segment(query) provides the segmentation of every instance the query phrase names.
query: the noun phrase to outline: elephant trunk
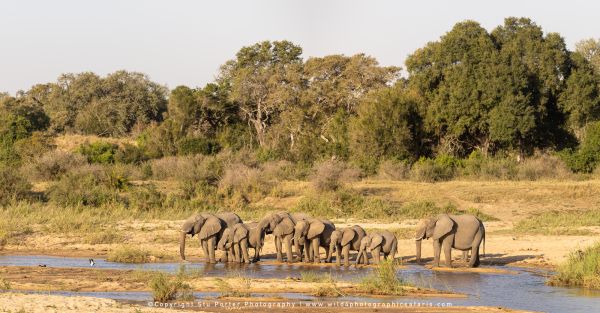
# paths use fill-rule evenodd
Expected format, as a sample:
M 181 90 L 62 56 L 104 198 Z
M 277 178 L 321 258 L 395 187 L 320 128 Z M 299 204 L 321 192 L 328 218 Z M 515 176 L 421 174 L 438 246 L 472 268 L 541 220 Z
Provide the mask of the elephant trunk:
M 422 241 L 423 240 L 419 239 L 415 241 L 416 245 L 416 262 L 419 263 L 421 262 L 421 247 Z
M 181 232 L 180 243 L 180 256 L 182 260 L 185 260 L 185 248 L 186 234 L 185 232 Z

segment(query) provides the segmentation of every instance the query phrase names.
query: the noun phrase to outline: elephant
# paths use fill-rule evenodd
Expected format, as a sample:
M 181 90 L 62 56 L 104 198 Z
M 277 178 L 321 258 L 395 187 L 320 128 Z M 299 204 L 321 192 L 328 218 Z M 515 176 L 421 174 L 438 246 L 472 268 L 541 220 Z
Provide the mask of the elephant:
M 311 219 L 301 220 L 296 223 L 294 230 L 294 241 L 297 251 L 301 251 L 301 246 L 304 246 L 304 261 L 307 262 L 314 260 L 315 263 L 320 263 L 320 259 L 319 248 L 321 247 L 325 248 L 326 254 L 326 260 L 331 261 L 331 252 L 330 248 L 331 240 L 331 235 L 335 228 L 334 224 L 330 221 L 325 219 L 309 218 Z
M 345 266 L 349 266 L 349 251 L 360 251 L 360 246 L 361 240 L 367 235 L 364 229 L 358 225 L 353 225 L 355 226 L 344 228 L 334 230 L 331 235 L 330 245 L 330 249 L 331 253 L 336 252 L 336 264 L 341 266 L 341 256 L 343 256 Z M 331 260 L 326 260 L 329 262 Z M 357 258 L 361 256 L 359 255 Z
M 385 259 L 390 259 L 393 261 L 397 251 L 398 242 L 396 236 L 392 233 L 386 230 L 382 231 L 371 233 L 363 237 L 360 243 L 360 247 L 355 264 L 360 264 L 362 259 L 364 264 L 369 264 L 368 254 L 370 252 L 374 263 L 377 264 L 380 262 L 381 253 L 383 253 Z
M 265 234 L 273 234 L 275 238 L 275 245 L 277 257 L 277 261 L 282 262 L 283 260 L 283 244 L 285 244 L 287 261 L 288 263 L 293 262 L 292 242 L 295 226 L 297 221 L 303 220 L 308 218 L 308 216 L 302 213 L 291 214 L 284 211 L 279 211 L 277 212 L 269 213 L 264 218 L 259 221 L 258 228 Z M 300 256 L 302 252 L 298 252 Z
M 197 234 L 204 254 L 208 258 L 210 263 L 216 263 L 215 256 L 215 250 L 217 243 L 226 227 L 234 225 L 243 222 L 237 214 L 229 212 L 218 213 L 217 215 L 208 212 L 204 212 L 199 214 L 194 214 L 184 221 L 181 229 L 180 240 L 180 258 L 185 261 L 185 245 L 186 237 L 189 233 L 192 237 Z
M 249 224 L 238 223 L 225 229 L 218 243 L 218 249 L 225 251 L 232 249 L 234 250 L 234 261 L 241 264 L 242 262 L 249 263 L 258 259 L 259 254 L 264 242 L 264 234 L 258 227 L 258 223 L 247 223 Z M 249 247 L 255 250 L 254 258 L 250 260 L 248 252 Z
M 466 214 L 462 215 L 445 214 L 441 214 L 435 217 L 421 220 L 417 227 L 415 241 L 416 239 L 416 260 L 419 264 L 421 260 L 421 244 L 423 239 L 432 238 L 434 251 L 434 267 L 439 267 L 441 250 L 443 247 L 447 267 L 451 267 L 451 252 L 452 248 L 463 251 L 463 260 L 468 256 L 465 252 L 471 251 L 471 256 L 468 265 L 471 267 L 477 267 L 480 263 L 479 246 L 483 242 L 483 250 L 485 255 L 485 228 L 482 221 L 473 215 Z

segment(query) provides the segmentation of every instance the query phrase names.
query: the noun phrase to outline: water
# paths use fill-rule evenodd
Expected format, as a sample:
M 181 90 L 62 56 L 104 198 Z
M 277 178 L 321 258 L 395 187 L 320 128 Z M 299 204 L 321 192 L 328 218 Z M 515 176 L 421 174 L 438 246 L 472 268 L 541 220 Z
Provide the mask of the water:
M 518 272 L 518 274 L 508 274 L 461 272 L 441 272 L 431 271 L 419 266 L 410 266 L 399 271 L 403 278 L 419 286 L 467 294 L 468 298 L 381 298 L 347 297 L 319 300 L 332 301 L 391 302 L 389 301 L 448 303 L 455 305 L 499 306 L 517 309 L 550 312 L 600 312 L 600 292 L 590 291 L 574 288 L 552 287 L 545 285 L 545 277 L 539 273 L 518 268 L 498 267 Z M 110 262 L 100 259 L 95 259 L 95 268 L 114 269 L 137 269 L 163 271 L 173 273 L 179 271 L 182 266 L 188 271 L 192 270 L 207 276 L 223 276 L 233 272 L 256 278 L 275 278 L 298 277 L 301 271 L 313 271 L 323 273 L 330 273 L 339 280 L 358 280 L 372 269 L 366 268 L 325 267 L 305 266 L 298 264 L 253 264 L 247 265 L 188 263 L 163 263 L 129 264 Z M 36 266 L 44 263 L 47 267 L 89 267 L 88 258 L 74 258 L 39 256 L 0 256 L 0 266 Z M 63 295 L 82 295 L 123 300 L 147 301 L 152 298 L 148 292 L 54 292 Z M 302 301 L 315 300 L 311 296 L 295 294 L 278 294 L 282 297 Z M 213 297 L 217 294 L 207 293 L 195 293 L 197 298 Z M 259 293 L 252 296 L 261 296 Z

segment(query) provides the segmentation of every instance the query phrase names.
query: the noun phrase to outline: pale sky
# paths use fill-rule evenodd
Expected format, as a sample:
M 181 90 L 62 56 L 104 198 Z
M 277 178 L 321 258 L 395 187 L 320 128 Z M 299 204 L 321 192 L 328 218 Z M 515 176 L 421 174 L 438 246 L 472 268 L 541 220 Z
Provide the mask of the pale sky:
M 489 30 L 502 23 L 507 16 L 530 17 L 547 32 L 558 32 L 565 38 L 569 48 L 573 49 L 576 42 L 583 39 L 600 37 L 600 1 L 571 0 L 567 1 L 484 0 L 406 1 L 307 1 L 263 0 L 259 1 L 111 0 L 96 1 L 86 0 L 0 0 L 0 91 L 7 91 L 13 94 L 18 90 L 28 90 L 33 84 L 54 81 L 61 73 L 91 71 L 103 75 L 121 69 L 144 72 L 154 81 L 172 88 L 182 84 L 194 87 L 201 86 L 213 80 L 221 64 L 233 57 L 240 47 L 264 40 L 290 40 L 302 47 L 304 57 L 338 54 L 350 55 L 363 52 L 376 58 L 381 64 L 404 66 L 405 57 L 429 41 L 437 40 L 457 22 L 467 19 L 476 20 Z

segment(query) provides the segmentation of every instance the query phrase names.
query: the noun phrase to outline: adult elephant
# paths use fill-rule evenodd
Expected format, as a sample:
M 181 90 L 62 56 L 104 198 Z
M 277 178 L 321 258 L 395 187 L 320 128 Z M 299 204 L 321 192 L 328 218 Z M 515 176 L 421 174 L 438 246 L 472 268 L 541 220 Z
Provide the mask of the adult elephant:
M 484 243 L 484 254 L 485 252 L 485 229 L 482 221 L 472 215 L 467 214 L 461 215 L 445 214 L 441 214 L 433 218 L 424 219 L 419 222 L 416 232 L 416 260 L 419 264 L 421 260 L 421 244 L 423 239 L 432 238 L 434 251 L 434 267 L 439 267 L 441 250 L 443 248 L 447 267 L 451 267 L 451 252 L 452 248 L 463 251 L 471 250 L 471 257 L 469 261 L 469 267 L 477 267 L 480 263 L 479 247 L 482 242 Z
M 200 242 L 204 255 L 209 258 L 209 263 L 216 263 L 215 254 L 215 248 L 225 228 L 242 222 L 241 218 L 236 214 L 231 212 L 224 212 L 216 214 L 204 212 L 203 213 L 192 215 L 182 225 L 180 237 L 180 256 L 182 260 L 185 260 L 185 246 L 186 236 L 189 235 L 193 236 L 198 234 Z
M 301 220 L 297 222 L 294 231 L 294 241 L 297 251 L 301 250 L 300 246 L 304 246 L 304 261 L 307 262 L 314 260 L 315 263 L 320 263 L 320 259 L 319 248 L 321 247 L 325 248 L 327 261 L 331 261 L 331 252 L 330 248 L 331 240 L 331 235 L 335 228 L 334 224 L 330 221 L 325 219 L 321 219 L 311 218 L 312 219 Z
M 287 262 L 293 262 L 292 242 L 295 226 L 297 222 L 308 218 L 308 216 L 302 213 L 291 214 L 284 211 L 279 211 L 277 212 L 269 213 L 259 221 L 259 229 L 265 234 L 273 234 L 276 248 L 277 261 L 282 262 L 283 260 L 283 246 L 285 243 Z
M 331 255 L 335 250 L 336 256 L 336 264 L 341 266 L 341 257 L 343 256 L 345 265 L 349 267 L 349 251 L 360 251 L 360 244 L 363 237 L 367 235 L 364 229 L 358 225 L 353 226 L 334 230 L 331 235 L 330 246 Z M 329 258 L 327 261 L 328 262 L 332 261 Z M 357 258 L 361 257 L 359 255 Z
M 258 228 L 258 223 L 247 223 L 249 224 L 239 223 L 225 229 L 218 243 L 218 248 L 223 251 L 227 251 L 233 249 L 235 253 L 232 261 L 239 263 L 245 262 L 246 263 L 254 262 L 258 257 L 261 248 L 263 244 L 263 237 Z M 255 252 L 253 259 L 250 259 L 248 252 L 249 248 L 253 248 Z

